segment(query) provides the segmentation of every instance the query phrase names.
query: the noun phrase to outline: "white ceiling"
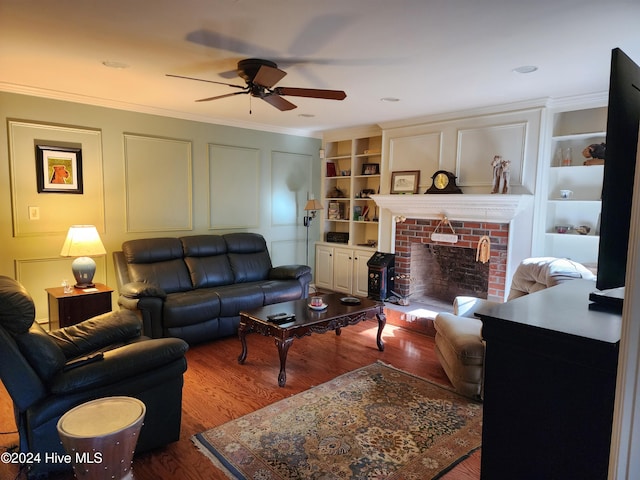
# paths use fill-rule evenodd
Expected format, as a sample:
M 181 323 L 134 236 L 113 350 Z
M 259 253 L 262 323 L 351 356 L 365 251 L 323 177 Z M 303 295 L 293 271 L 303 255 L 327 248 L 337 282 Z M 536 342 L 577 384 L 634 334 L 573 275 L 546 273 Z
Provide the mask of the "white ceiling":
M 619 47 L 640 64 L 640 0 L 180 0 L 0 0 L 0 90 L 244 127 L 313 135 L 323 130 L 386 122 L 459 110 L 543 98 L 599 93 L 607 91 L 611 48 Z M 299 107 L 283 113 L 260 99 L 240 95 L 198 104 L 193 100 L 236 91 L 228 86 L 165 77 L 169 73 L 243 85 L 242 79 L 221 74 L 234 70 L 238 60 L 251 57 L 273 60 L 289 74 L 277 86 L 337 89 L 347 92 L 345 101 L 285 97 Z M 526 75 L 513 73 L 514 67 L 536 65 L 539 71 Z M 129 68 L 106 68 L 102 61 L 123 63 Z M 399 102 L 382 102 L 382 97 L 397 97 Z

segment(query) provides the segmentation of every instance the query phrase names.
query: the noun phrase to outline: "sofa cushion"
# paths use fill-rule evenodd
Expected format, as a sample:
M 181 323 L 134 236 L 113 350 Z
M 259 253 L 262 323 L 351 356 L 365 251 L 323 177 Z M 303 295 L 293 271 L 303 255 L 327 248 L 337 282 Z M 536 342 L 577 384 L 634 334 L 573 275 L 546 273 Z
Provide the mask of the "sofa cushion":
M 195 236 L 183 237 L 181 239 L 184 248 L 185 260 L 194 288 L 204 288 L 230 284 L 234 283 L 234 276 L 227 255 L 227 246 L 222 236 L 214 235 L 199 235 Z
M 222 235 L 227 245 L 228 255 L 229 260 L 234 276 L 235 283 L 252 282 L 268 279 L 270 271 L 272 267 L 271 260 L 267 249 L 265 240 L 260 234 L 242 232 Z
M 228 253 L 228 257 L 234 276 L 235 283 L 255 282 L 269 279 L 269 273 L 271 269 L 271 260 L 267 251 L 255 253 L 245 254 Z
M 260 287 L 264 295 L 264 304 L 266 305 L 288 301 L 297 300 L 301 298 L 303 293 L 302 287 L 297 280 L 268 280 L 260 283 Z
M 236 317 L 241 310 L 246 310 L 258 308 L 264 305 L 264 294 L 259 283 L 244 283 L 218 287 L 215 290 L 220 299 L 220 317 Z
M 123 252 L 127 261 L 129 277 L 131 282 L 142 282 L 155 285 L 162 288 L 166 293 L 170 293 L 189 290 L 193 288 L 190 276 L 183 258 L 182 242 L 176 238 L 151 238 L 131 240 L 123 243 Z
M 202 288 L 184 292 L 178 292 L 168 295 L 164 302 L 163 313 L 163 328 L 181 327 L 196 324 L 219 317 L 221 313 L 221 305 L 220 300 L 215 290 Z

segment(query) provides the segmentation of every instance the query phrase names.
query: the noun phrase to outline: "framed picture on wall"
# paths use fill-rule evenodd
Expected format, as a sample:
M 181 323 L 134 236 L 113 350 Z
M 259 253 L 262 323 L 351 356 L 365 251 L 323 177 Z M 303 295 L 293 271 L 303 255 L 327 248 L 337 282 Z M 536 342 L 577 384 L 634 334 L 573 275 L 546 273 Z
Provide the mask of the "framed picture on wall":
M 37 189 L 38 193 L 58 193 L 83 194 L 82 167 L 82 152 L 80 148 L 71 148 L 40 145 L 36 145 L 36 163 Z
M 410 194 L 417 193 L 419 184 L 420 171 L 396 171 L 392 173 L 390 194 Z

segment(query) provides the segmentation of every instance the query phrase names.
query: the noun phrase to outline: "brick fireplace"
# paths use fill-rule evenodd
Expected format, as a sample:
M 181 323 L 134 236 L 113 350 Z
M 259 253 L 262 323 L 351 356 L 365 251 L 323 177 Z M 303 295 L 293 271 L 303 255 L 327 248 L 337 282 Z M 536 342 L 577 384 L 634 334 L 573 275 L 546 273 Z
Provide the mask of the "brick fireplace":
M 497 301 L 505 301 L 507 295 L 511 276 L 520 261 L 530 255 L 532 196 L 527 194 L 487 194 L 378 195 L 371 196 L 386 215 L 387 227 L 384 223 L 385 215 L 381 215 L 381 227 L 391 233 L 390 251 L 395 253 L 395 291 L 403 295 L 430 296 L 449 303 L 455 295 L 474 295 Z M 455 242 L 432 241 L 432 235 L 440 223 L 446 217 L 455 231 Z M 487 264 L 476 261 L 478 243 L 484 235 L 490 238 L 490 256 Z M 453 234 L 450 229 L 442 224 L 437 233 Z M 527 215 L 521 215 L 527 209 Z
M 450 221 L 458 239 L 456 243 L 449 243 L 432 241 L 431 235 L 438 226 L 441 220 L 418 219 L 414 218 L 405 220 L 396 224 L 395 245 L 395 291 L 403 295 L 410 294 L 415 297 L 427 297 L 450 303 L 456 295 L 469 295 L 501 301 L 505 297 L 509 230 L 509 223 L 500 223 L 469 221 Z M 486 264 L 476 260 L 478 243 L 485 234 L 490 238 L 490 259 Z M 437 232 L 443 231 L 441 226 Z

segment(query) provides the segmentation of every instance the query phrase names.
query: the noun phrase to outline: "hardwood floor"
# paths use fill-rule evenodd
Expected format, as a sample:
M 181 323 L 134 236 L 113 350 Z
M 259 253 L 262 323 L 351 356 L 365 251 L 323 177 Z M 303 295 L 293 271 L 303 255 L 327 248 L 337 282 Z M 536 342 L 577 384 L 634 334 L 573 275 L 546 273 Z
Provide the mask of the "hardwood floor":
M 238 365 L 237 358 L 240 352 L 240 342 L 234 337 L 193 346 L 187 354 L 188 365 L 183 392 L 183 410 L 181 436 L 179 441 L 158 450 L 136 456 L 134 463 L 135 480 L 184 479 L 188 480 L 205 479 L 222 480 L 226 478 L 204 455 L 200 454 L 191 441 L 191 436 L 327 381 L 339 375 L 379 360 L 444 385 L 450 385 L 435 355 L 433 337 L 388 324 L 383 333 L 385 352 L 379 352 L 376 345 L 377 322 L 369 321 L 342 329 L 341 336 L 329 333 L 296 339 L 289 350 L 287 364 L 287 384 L 283 389 L 277 386 L 279 360 L 273 340 L 256 334 L 247 335 L 248 355 L 244 365 Z M 475 480 L 480 478 L 480 452 L 476 452 L 458 465 L 443 478 L 447 480 Z M 11 402 L 3 386 L 0 391 L 0 432 L 15 431 Z M 14 479 L 18 474 L 18 467 L 0 463 L 0 479 Z M 18 442 L 17 434 L 0 434 L 1 450 Z M 74 478 L 70 474 L 50 476 L 55 480 L 64 480 Z

